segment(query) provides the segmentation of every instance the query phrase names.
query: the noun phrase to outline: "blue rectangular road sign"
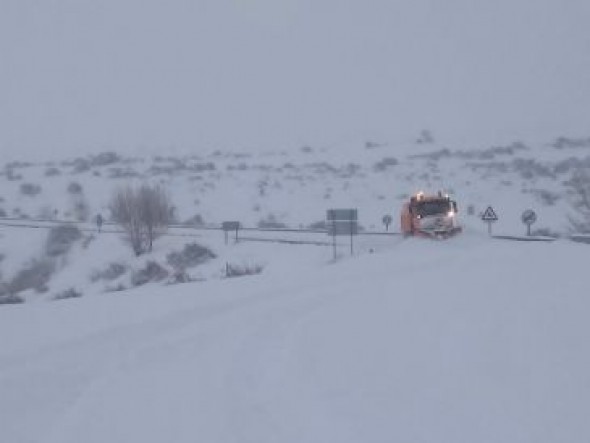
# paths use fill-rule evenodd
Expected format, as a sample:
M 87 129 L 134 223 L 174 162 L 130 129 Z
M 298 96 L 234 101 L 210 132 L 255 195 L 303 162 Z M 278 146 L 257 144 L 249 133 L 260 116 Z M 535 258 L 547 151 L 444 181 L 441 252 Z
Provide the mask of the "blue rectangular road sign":
M 331 209 L 327 211 L 327 221 L 354 221 L 358 220 L 358 213 L 357 209 Z
M 227 231 L 235 231 L 239 229 L 240 227 L 240 223 L 237 221 L 227 221 L 222 223 L 222 230 Z

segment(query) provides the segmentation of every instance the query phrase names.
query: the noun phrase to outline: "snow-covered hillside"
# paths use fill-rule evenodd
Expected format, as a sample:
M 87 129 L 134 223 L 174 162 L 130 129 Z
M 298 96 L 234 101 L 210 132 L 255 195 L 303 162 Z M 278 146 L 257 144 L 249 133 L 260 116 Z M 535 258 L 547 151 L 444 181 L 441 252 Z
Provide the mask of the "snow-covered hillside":
M 568 242 L 517 244 L 488 239 L 484 234 L 469 233 L 446 242 L 398 241 L 385 250 L 329 264 L 322 248 L 305 245 L 258 244 L 232 246 L 255 248 L 257 253 L 274 259 L 264 274 L 238 279 L 218 280 L 165 287 L 153 286 L 126 292 L 53 303 L 25 304 L 0 308 L 0 415 L 2 419 L 2 442 L 120 442 L 382 442 L 386 441 L 463 442 L 582 442 L 590 439 L 590 429 L 585 412 L 590 406 L 590 360 L 587 353 L 588 321 L 587 246 Z
M 525 230 L 519 216 L 524 209 L 533 208 L 539 216 L 533 230 L 541 234 L 562 235 L 571 231 L 570 216 L 577 216 L 576 201 L 572 196 L 571 179 L 576 170 L 590 168 L 590 140 L 563 138 L 546 143 L 530 144 L 515 142 L 506 146 L 453 148 L 438 144 L 427 130 L 409 144 L 370 143 L 346 146 L 303 147 L 294 151 L 247 153 L 215 151 L 210 154 L 130 158 L 107 152 L 85 157 L 44 163 L 8 163 L 0 174 L 0 213 L 5 219 L 0 226 L 0 292 L 11 292 L 26 300 L 61 298 L 120 290 L 135 286 L 134 280 L 146 281 L 139 273 L 146 269 L 160 275 L 159 281 L 169 283 L 178 269 L 170 264 L 168 256 L 182 252 L 186 246 L 204 244 L 216 258 L 194 262 L 181 280 L 219 278 L 227 263 L 258 269 L 273 261 L 270 257 L 247 253 L 244 257 L 226 253 L 222 233 L 208 234 L 190 229 L 170 230 L 170 235 L 158 240 L 153 254 L 136 259 L 120 234 L 97 233 L 92 221 L 98 213 L 109 219 L 108 207 L 114 190 L 127 184 L 152 183 L 161 185 L 170 195 L 177 221 L 193 227 L 218 226 L 225 220 L 237 220 L 247 227 L 320 227 L 329 208 L 358 207 L 360 225 L 367 231 L 383 231 L 382 219 L 385 214 L 392 215 L 395 231 L 402 202 L 417 190 L 449 192 L 459 203 L 461 220 L 467 231 L 484 232 L 486 228 L 478 216 L 491 204 L 501 219 L 493 227 L 498 234 L 522 234 Z M 66 236 L 66 244 L 52 254 L 46 225 L 36 229 L 36 219 L 83 221 L 80 233 L 53 233 L 54 237 Z M 320 243 L 326 241 L 325 235 L 302 238 Z M 32 228 L 9 226 L 28 222 Z M 31 276 L 40 277 L 31 284 Z

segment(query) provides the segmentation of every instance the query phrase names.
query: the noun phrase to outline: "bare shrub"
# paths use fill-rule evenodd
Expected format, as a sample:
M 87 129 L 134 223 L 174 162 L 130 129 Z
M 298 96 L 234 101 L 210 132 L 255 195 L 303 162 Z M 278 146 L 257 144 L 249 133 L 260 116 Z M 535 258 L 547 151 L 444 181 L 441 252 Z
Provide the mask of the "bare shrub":
M 45 176 L 48 177 L 58 176 L 61 175 L 61 170 L 55 167 L 49 167 L 45 172 Z
M 0 305 L 17 304 L 21 304 L 25 302 L 25 300 L 21 297 L 17 295 L 13 294 L 7 294 L 9 295 L 4 295 L 0 296 Z
M 77 182 L 70 182 L 68 185 L 67 189 L 68 193 L 76 195 L 77 194 L 82 194 L 83 192 L 83 187 Z
M 103 152 L 96 155 L 91 158 L 90 162 L 92 166 L 104 166 L 113 164 L 118 162 L 120 159 L 119 155 L 114 152 L 109 151 L 107 152 Z
M 138 256 L 147 251 L 152 251 L 153 242 L 157 236 L 163 233 L 171 219 L 172 207 L 168 196 L 162 188 L 155 186 L 142 185 L 138 188 L 126 187 L 116 191 L 111 201 L 110 209 L 113 220 L 122 226 L 126 233 L 133 250 Z
M 131 278 L 131 283 L 135 286 L 140 286 L 149 283 L 149 282 L 160 281 L 168 277 L 169 273 L 165 268 L 158 263 L 154 261 L 149 261 L 144 268 L 134 272 Z
M 183 250 L 179 252 L 173 252 L 167 255 L 167 263 L 176 270 L 184 270 L 187 268 L 194 267 L 216 257 L 216 255 L 209 249 L 196 243 L 192 243 L 184 246 Z
M 76 288 L 70 288 L 68 289 L 60 292 L 56 294 L 51 298 L 54 300 L 63 300 L 82 297 L 83 294 L 75 289 Z
M 127 290 L 127 287 L 121 283 L 116 284 L 118 285 L 112 286 L 108 286 L 105 288 L 105 292 L 109 293 L 110 292 L 119 292 Z
M 34 259 L 11 280 L 8 285 L 8 290 L 10 294 L 16 294 L 24 290 L 33 289 L 39 292 L 45 292 L 47 289 L 47 284 L 51 276 L 55 270 L 55 264 L 53 260 L 48 258 L 41 259 Z
M 29 196 L 34 196 L 38 195 L 41 191 L 41 186 L 35 184 L 29 183 L 24 183 L 20 185 L 20 190 L 21 194 Z
M 547 190 L 541 189 L 535 189 L 530 191 L 536 197 L 544 204 L 548 206 L 552 206 L 562 197 L 558 194 Z
M 51 228 L 46 242 L 45 249 L 46 254 L 50 257 L 56 257 L 67 253 L 71 249 L 72 245 L 82 237 L 82 233 L 78 227 L 71 225 L 59 225 L 59 226 Z
M 90 170 L 91 168 L 91 164 L 89 160 L 87 159 L 82 158 L 78 158 L 73 161 L 73 173 L 78 174 L 86 172 Z
M 551 168 L 548 167 L 534 159 L 517 158 L 512 161 L 512 166 L 516 172 L 520 174 L 523 179 L 529 180 L 534 178 L 543 177 L 555 178 L 555 175 Z
M 168 285 L 179 284 L 188 283 L 196 281 L 202 281 L 202 279 L 194 278 L 184 271 L 180 270 L 176 270 L 170 277 L 167 282 Z
M 124 264 L 116 263 L 110 263 L 105 269 L 93 272 L 90 277 L 91 282 L 96 282 L 100 280 L 105 280 L 110 281 L 114 280 L 118 278 L 126 272 L 128 268 Z
M 23 178 L 21 174 L 15 173 L 13 168 L 11 167 L 7 167 L 5 171 L 5 173 L 7 180 L 12 181 L 17 181 L 22 179 Z
M 379 172 L 385 171 L 391 167 L 395 166 L 399 163 L 397 159 L 393 157 L 386 157 L 379 161 L 380 162 L 375 163 L 373 167 L 374 171 Z
M 250 265 L 251 264 L 242 265 L 238 265 L 226 263 L 226 270 L 225 275 L 229 278 L 260 274 L 263 270 L 263 266 L 258 264 Z
M 576 138 L 559 137 L 553 142 L 552 146 L 557 149 L 578 148 L 585 148 L 590 147 L 590 138 Z
M 108 169 L 109 177 L 114 179 L 129 178 L 133 178 L 141 176 L 137 171 L 129 167 L 112 167 Z

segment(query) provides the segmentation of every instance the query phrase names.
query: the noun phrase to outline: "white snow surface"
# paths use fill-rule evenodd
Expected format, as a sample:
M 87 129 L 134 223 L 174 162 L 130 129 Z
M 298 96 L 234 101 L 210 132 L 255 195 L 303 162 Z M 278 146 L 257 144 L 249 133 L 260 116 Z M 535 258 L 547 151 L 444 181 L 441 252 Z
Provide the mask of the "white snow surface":
M 590 358 L 587 352 L 588 316 L 588 247 L 562 240 L 551 243 L 510 243 L 470 232 L 445 242 L 389 238 L 376 250 L 331 262 L 329 247 L 231 243 L 221 254 L 266 257 L 269 263 L 261 275 L 167 286 L 150 285 L 130 291 L 57 302 L 5 306 L 0 309 L 0 395 L 1 441 L 14 443 L 195 442 L 528 442 L 589 442 Z

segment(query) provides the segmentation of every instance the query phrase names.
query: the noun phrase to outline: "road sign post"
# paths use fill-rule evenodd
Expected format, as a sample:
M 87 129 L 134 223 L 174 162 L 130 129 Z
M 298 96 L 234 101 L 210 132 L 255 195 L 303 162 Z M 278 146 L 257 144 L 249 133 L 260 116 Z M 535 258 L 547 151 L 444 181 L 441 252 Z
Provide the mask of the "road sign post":
M 535 211 L 531 209 L 528 209 L 523 212 L 521 216 L 521 220 L 527 227 L 527 236 L 531 236 L 531 226 L 536 222 L 537 218 Z
M 488 206 L 484 212 L 481 217 L 482 221 L 487 222 L 488 226 L 488 233 L 491 237 L 492 233 L 492 224 L 498 220 L 498 217 L 494 210 L 491 206 Z
M 391 215 L 387 214 L 383 216 L 382 221 L 386 228 L 386 231 L 388 231 L 389 226 L 392 222 L 392 218 Z
M 350 235 L 350 246 L 351 256 L 354 252 L 353 243 L 353 238 L 358 232 L 358 213 L 357 209 L 331 209 L 327 211 L 328 232 L 333 238 L 333 247 L 334 259 L 337 258 L 336 236 Z
M 229 232 L 234 232 L 235 230 L 235 241 L 237 244 L 239 237 L 238 239 L 238 234 L 240 227 L 240 222 L 236 221 L 227 221 L 222 223 L 222 230 L 224 231 L 225 239 L 225 244 L 228 244 Z

